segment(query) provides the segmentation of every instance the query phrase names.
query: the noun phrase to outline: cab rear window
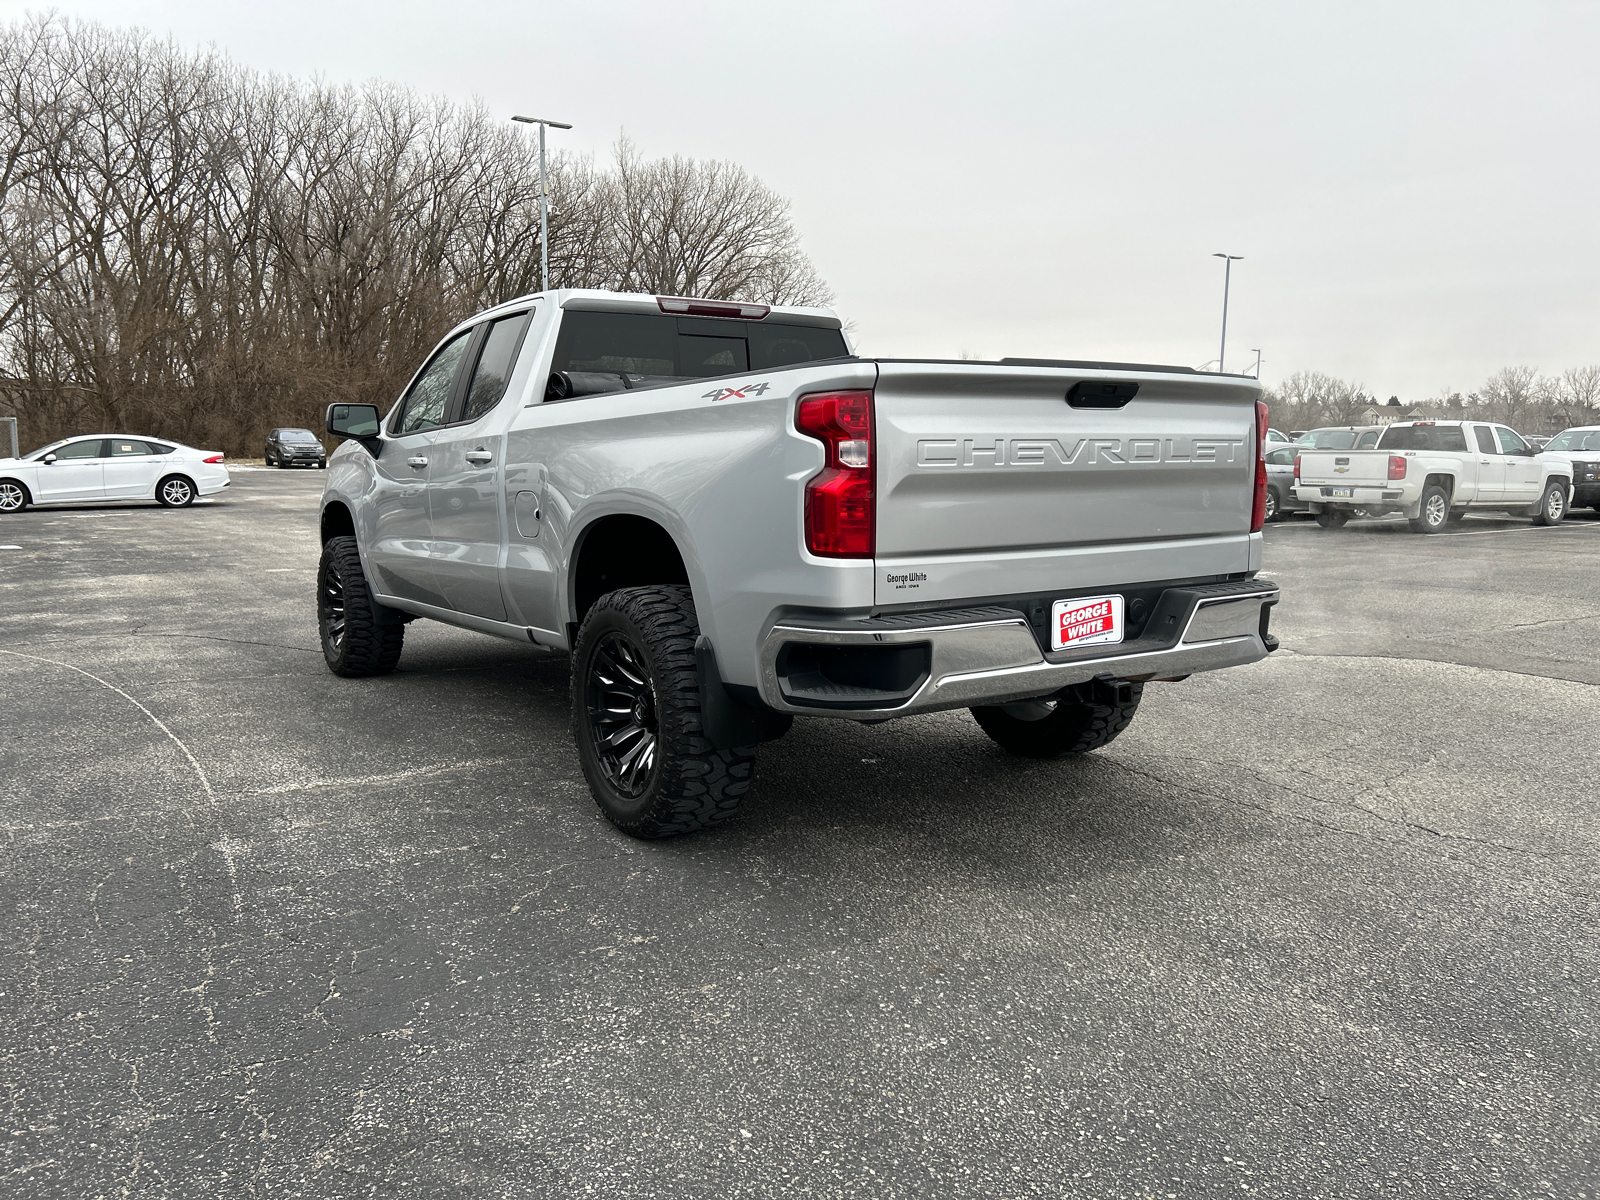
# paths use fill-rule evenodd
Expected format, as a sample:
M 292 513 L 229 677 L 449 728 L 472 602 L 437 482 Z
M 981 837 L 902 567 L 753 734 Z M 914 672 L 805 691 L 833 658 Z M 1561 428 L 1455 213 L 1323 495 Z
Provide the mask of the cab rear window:
M 846 356 L 848 352 L 840 330 L 768 321 L 761 322 L 689 318 L 639 313 L 616 313 L 571 310 L 565 311 L 551 369 L 556 371 L 624 373 L 662 381 L 742 373 Z
M 1420 450 L 1425 451 L 1467 451 L 1467 445 L 1462 426 L 1392 426 L 1385 431 L 1379 443 L 1378 449 Z

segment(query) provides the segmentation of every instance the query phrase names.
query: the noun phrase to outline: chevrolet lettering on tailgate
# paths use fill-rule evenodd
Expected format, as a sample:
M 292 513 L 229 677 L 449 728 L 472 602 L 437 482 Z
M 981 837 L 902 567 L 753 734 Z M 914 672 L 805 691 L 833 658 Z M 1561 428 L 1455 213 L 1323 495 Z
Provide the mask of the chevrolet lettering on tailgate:
M 976 438 L 918 440 L 918 467 L 990 467 L 1069 466 L 1085 464 L 1129 465 L 1198 463 L 1227 465 L 1241 460 L 1247 443 L 1243 437 L 1205 436 L 1186 438 L 1084 438 L 1068 441 L 1052 438 Z

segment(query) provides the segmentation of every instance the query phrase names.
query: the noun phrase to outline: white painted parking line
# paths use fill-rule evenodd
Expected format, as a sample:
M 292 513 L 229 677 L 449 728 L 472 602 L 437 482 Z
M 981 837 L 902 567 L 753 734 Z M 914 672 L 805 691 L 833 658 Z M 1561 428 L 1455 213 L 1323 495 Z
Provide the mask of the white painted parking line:
M 0 550 L 21 550 L 23 547 L 16 545 L 0 545 Z

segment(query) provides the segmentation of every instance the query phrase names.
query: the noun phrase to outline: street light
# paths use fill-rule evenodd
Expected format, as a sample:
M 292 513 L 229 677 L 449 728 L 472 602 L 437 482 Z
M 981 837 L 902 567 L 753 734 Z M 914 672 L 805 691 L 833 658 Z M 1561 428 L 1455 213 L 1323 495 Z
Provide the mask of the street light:
M 1241 260 L 1243 256 L 1235 256 L 1217 252 L 1212 256 L 1223 258 L 1225 262 L 1225 284 L 1221 339 L 1219 354 L 1219 372 L 1225 373 L 1225 356 L 1227 316 L 1229 287 L 1231 279 L 1231 262 Z
M 547 220 L 548 212 L 546 180 L 546 136 L 545 131 L 547 126 L 565 130 L 572 129 L 571 125 L 551 120 L 514 114 L 512 121 L 539 125 L 539 154 L 541 257 L 541 291 L 548 291 L 548 235 Z
M 1252 352 L 1256 354 L 1256 360 L 1252 374 L 1254 378 L 1259 379 L 1260 369 L 1262 361 L 1261 352 L 1261 348 L 1252 348 Z

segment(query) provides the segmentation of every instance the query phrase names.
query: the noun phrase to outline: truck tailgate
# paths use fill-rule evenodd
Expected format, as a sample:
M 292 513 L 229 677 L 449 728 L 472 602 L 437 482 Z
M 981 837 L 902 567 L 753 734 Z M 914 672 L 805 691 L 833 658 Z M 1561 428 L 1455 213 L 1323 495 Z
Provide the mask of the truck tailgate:
M 1305 450 L 1300 453 L 1300 482 L 1304 484 L 1327 484 L 1369 486 L 1387 485 L 1389 454 L 1379 451 L 1327 451 Z
M 1248 571 L 1255 462 L 1255 381 L 1174 373 L 977 364 L 881 362 L 874 403 L 877 454 L 876 599 L 879 605 L 1004 596 L 1236 573 Z M 1080 381 L 1137 383 L 1137 395 L 1121 409 L 1071 407 L 1067 393 Z

